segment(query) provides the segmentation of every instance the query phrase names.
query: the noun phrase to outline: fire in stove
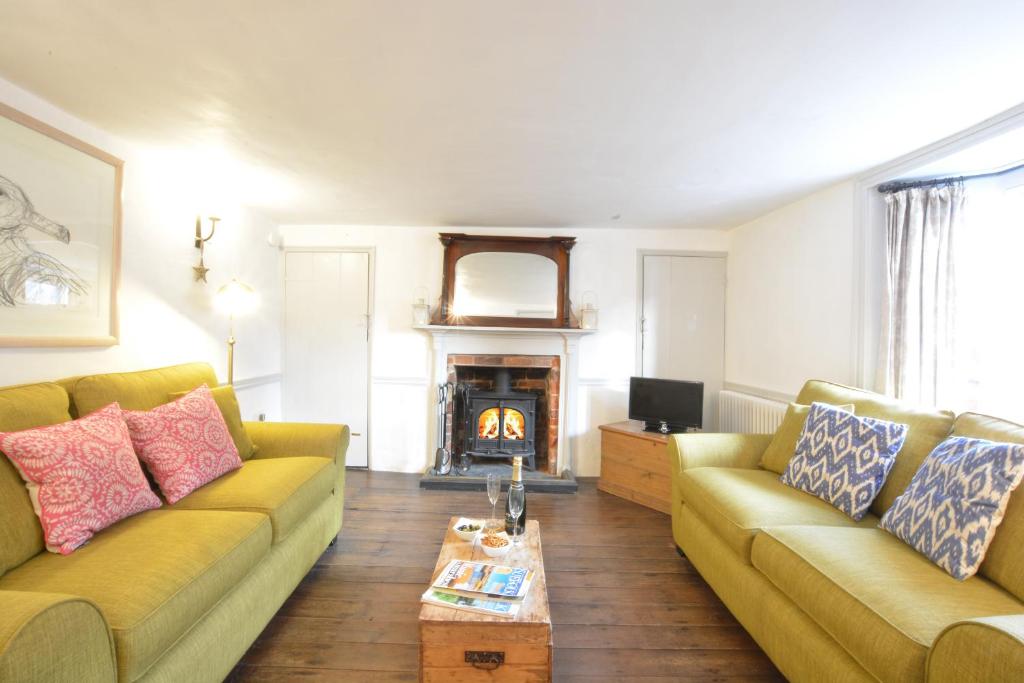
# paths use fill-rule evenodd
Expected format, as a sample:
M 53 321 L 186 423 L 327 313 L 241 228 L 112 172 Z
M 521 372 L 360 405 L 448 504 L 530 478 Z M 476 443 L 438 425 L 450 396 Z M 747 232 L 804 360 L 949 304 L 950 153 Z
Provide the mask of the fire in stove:
M 499 408 L 490 408 L 481 413 L 478 426 L 478 438 L 494 440 L 498 438 L 502 423 L 500 417 Z M 520 411 L 509 408 L 504 408 L 504 438 L 511 440 L 521 440 L 525 438 L 525 418 Z

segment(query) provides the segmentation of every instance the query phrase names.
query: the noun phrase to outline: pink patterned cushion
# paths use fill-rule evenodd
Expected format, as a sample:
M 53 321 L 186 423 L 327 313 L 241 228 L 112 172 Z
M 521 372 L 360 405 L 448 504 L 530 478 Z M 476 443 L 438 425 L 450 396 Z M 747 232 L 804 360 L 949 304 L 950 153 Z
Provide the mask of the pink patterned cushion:
M 122 411 L 136 452 L 156 481 L 167 502 L 173 504 L 201 486 L 241 466 L 241 459 L 222 415 L 208 387 L 204 385 L 178 399 L 148 411 Z
M 160 500 L 151 490 L 133 450 L 131 441 L 118 404 L 113 403 L 78 420 L 18 432 L 0 433 L 0 448 L 18 470 L 27 485 L 34 508 L 41 521 L 47 550 L 67 555 L 83 545 L 98 531 L 134 514 L 161 506 Z

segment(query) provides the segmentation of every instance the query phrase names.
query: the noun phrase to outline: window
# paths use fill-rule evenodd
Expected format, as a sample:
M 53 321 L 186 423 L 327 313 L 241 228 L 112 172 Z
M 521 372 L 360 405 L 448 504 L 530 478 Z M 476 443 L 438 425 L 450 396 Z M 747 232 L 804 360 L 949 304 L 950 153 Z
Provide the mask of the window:
M 969 182 L 964 224 L 955 244 L 957 293 L 956 302 L 954 352 L 958 405 L 948 406 L 956 410 L 980 412 L 1024 423 L 1024 250 L 1024 169 L 1002 176 Z

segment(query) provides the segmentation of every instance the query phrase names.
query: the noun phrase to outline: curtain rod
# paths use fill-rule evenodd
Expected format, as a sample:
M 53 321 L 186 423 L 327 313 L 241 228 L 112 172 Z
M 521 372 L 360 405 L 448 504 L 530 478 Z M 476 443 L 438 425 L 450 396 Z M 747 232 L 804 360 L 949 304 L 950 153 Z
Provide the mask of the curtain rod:
M 880 193 L 890 193 L 913 188 L 936 186 L 969 180 L 996 177 L 1024 169 L 1024 163 L 998 171 L 962 176 L 918 180 L 892 181 L 881 184 L 877 188 Z

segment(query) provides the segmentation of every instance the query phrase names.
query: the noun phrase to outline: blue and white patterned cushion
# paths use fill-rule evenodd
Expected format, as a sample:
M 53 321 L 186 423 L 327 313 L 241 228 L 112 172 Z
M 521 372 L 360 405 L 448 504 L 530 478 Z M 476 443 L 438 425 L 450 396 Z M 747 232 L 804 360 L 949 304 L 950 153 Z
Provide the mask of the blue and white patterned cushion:
M 1024 477 L 1024 445 L 1002 443 L 964 437 L 950 437 L 938 445 L 923 462 L 906 489 L 883 516 L 880 526 L 928 557 L 955 578 L 963 580 L 976 573 L 1003 517 L 1011 494 Z
M 783 483 L 821 498 L 855 520 L 861 520 L 882 488 L 906 437 L 907 425 L 866 417 L 861 417 L 829 405 L 815 402 L 811 406 L 793 457 L 780 478 Z

